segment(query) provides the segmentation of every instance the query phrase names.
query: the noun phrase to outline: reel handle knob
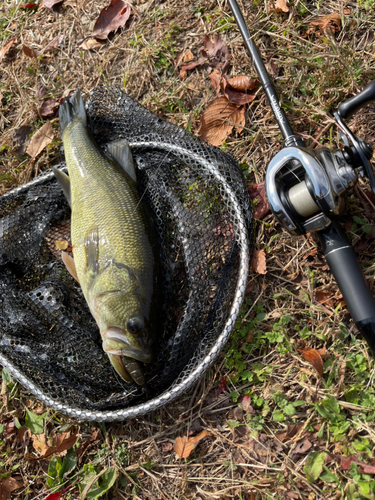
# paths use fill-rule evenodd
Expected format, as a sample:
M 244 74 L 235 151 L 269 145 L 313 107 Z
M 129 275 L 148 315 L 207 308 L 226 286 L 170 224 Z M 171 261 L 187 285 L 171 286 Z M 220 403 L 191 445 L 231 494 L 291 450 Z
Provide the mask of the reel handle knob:
M 374 80 L 364 88 L 360 93 L 344 102 L 339 105 L 338 110 L 339 115 L 344 119 L 350 118 L 353 114 L 370 102 L 375 100 L 375 80 Z

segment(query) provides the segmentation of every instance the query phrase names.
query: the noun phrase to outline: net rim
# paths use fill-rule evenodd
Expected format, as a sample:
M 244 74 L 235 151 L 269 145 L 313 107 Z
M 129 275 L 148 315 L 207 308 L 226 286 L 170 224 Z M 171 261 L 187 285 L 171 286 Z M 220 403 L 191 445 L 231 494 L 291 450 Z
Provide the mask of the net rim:
M 103 422 L 122 421 L 141 416 L 147 413 L 158 409 L 170 403 L 190 388 L 213 365 L 229 337 L 238 317 L 245 294 L 250 259 L 249 252 L 250 246 L 246 226 L 246 222 L 242 208 L 233 191 L 219 170 L 208 162 L 204 166 L 208 168 L 222 186 L 231 200 L 236 216 L 236 222 L 239 228 L 238 235 L 240 246 L 240 266 L 237 283 L 228 318 L 222 331 L 199 365 L 195 368 L 179 383 L 174 383 L 160 395 L 143 403 L 122 409 L 110 410 L 83 410 L 78 407 L 63 403 L 44 394 L 40 388 L 5 356 L 0 353 L 0 362 L 19 383 L 28 390 L 38 399 L 49 407 L 66 415 L 84 421 L 92 421 Z M 9 196 L 15 195 L 48 181 L 54 177 L 53 171 L 48 171 L 24 185 L 16 188 L 3 195 L 3 199 Z M 61 162 L 54 168 L 66 169 Z

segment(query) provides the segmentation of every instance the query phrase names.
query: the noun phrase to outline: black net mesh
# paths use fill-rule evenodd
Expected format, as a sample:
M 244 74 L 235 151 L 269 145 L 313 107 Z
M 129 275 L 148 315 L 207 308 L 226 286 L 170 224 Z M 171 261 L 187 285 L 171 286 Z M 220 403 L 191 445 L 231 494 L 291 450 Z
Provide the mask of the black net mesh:
M 183 391 L 211 365 L 225 342 L 237 317 L 245 290 L 249 259 L 252 252 L 253 234 L 251 205 L 240 169 L 232 157 L 218 149 L 209 146 L 180 128 L 161 119 L 134 101 L 116 87 L 101 87 L 93 91 L 86 105 L 89 127 L 99 146 L 105 150 L 107 143 L 123 138 L 129 141 L 136 165 L 139 190 L 150 210 L 157 232 L 163 288 L 162 333 L 157 346 L 156 361 L 145 367 L 147 390 L 123 382 L 116 375 L 102 349 L 100 335 L 79 287 L 65 269 L 56 242 L 70 242 L 70 210 L 59 186 L 49 171 L 30 183 L 7 194 L 0 199 L 0 361 L 17 379 L 43 401 L 68 414 L 85 419 L 110 420 L 131 417 L 165 404 Z

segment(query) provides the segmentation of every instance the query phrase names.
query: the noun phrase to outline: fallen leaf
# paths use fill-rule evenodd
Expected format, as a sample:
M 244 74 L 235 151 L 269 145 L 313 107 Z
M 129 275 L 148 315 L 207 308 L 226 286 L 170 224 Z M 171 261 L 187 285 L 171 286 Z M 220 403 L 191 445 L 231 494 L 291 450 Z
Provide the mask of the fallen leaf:
M 240 105 L 246 104 L 254 100 L 257 89 L 256 86 L 259 82 L 259 80 L 248 77 L 238 77 L 230 79 L 229 80 L 225 75 L 221 81 L 221 89 L 223 93 L 227 98 L 229 103 Z
M 194 68 L 207 62 L 207 59 L 205 58 L 199 58 L 198 61 L 194 61 L 190 63 L 180 66 L 180 69 L 184 71 L 186 71 Z
M 131 0 L 127 0 L 127 2 L 120 0 L 112 0 L 109 6 L 105 7 L 101 12 L 95 24 L 93 34 L 94 37 L 100 39 L 106 39 L 109 33 L 116 30 L 121 27 L 125 25 L 130 16 L 131 10 L 130 6 Z
M 307 35 L 308 34 L 314 33 L 315 29 L 314 27 L 317 27 L 322 35 L 329 33 L 333 35 L 336 32 L 340 31 L 341 27 L 341 17 L 339 13 L 335 13 L 325 16 L 321 16 L 316 18 L 308 24 L 312 27 L 307 31 Z
M 223 392 L 227 391 L 227 387 L 226 378 L 225 376 L 221 377 L 220 377 L 217 390 L 216 389 L 216 394 L 217 396 L 221 394 Z
M 47 98 L 45 99 L 44 99 L 41 106 L 39 110 L 39 115 L 42 117 L 47 118 L 45 117 L 50 118 L 54 116 L 59 107 L 60 103 L 60 99 L 56 98 Z
M 247 393 L 239 398 L 238 403 L 246 413 L 254 413 L 254 410 L 250 403 L 251 403 L 251 400 L 249 395 Z
M 68 241 L 64 240 L 57 240 L 54 242 L 56 247 L 60 250 L 66 250 L 68 247 Z
M 296 444 L 291 453 L 294 455 L 300 454 L 304 454 L 313 446 L 311 442 L 306 438 L 301 442 Z
M 201 440 L 205 437 L 209 435 L 209 431 L 205 430 L 201 432 L 201 433 L 194 437 L 186 438 L 186 436 L 182 437 L 177 437 L 173 447 L 173 449 L 177 455 L 181 458 L 188 458 L 192 452 L 199 442 Z
M 54 48 L 58 48 L 60 46 L 63 39 L 64 38 L 63 35 L 60 35 L 56 37 L 42 50 L 42 52 L 46 52 Z
M 292 438 L 296 435 L 297 435 L 299 431 L 303 428 L 303 424 L 289 424 L 286 431 L 280 433 L 276 433 L 276 436 L 281 442 L 286 441 Z
M 11 46 L 17 42 L 17 38 L 14 38 L 12 39 L 0 49 L 0 62 L 1 62 L 7 52 L 11 47 Z
M 220 146 L 225 139 L 232 131 L 234 126 L 240 132 L 245 124 L 245 106 L 238 106 L 228 103 L 227 97 L 218 97 L 211 103 L 208 106 L 204 112 L 200 120 L 198 134 L 201 139 L 215 146 Z
M 47 121 L 32 137 L 29 145 L 26 151 L 26 153 L 34 159 L 45 147 L 53 141 L 54 133 L 50 121 Z
M 243 416 L 244 412 L 242 408 L 238 407 L 236 407 L 233 412 L 233 417 L 234 415 L 235 420 L 240 421 L 244 420 L 243 419 Z
M 31 126 L 27 125 L 23 125 L 14 132 L 12 138 L 14 143 L 17 144 L 16 154 L 20 155 L 24 154 L 26 145 L 29 141 L 30 140 L 30 136 L 33 130 Z
M 99 428 L 94 428 L 92 431 L 91 436 L 86 440 L 81 443 L 77 449 L 78 463 L 80 465 L 83 459 L 83 456 L 88 449 L 93 447 L 95 446 L 100 442 L 101 438 L 101 432 Z
M 214 34 L 212 38 L 205 34 L 204 39 L 204 50 L 202 50 L 202 55 L 207 58 L 210 63 L 214 66 L 221 69 L 222 73 L 229 65 L 230 53 L 228 48 L 224 41 Z
M 105 44 L 105 41 L 101 40 L 98 40 L 94 38 L 88 38 L 88 39 L 83 41 L 83 42 L 79 47 L 83 49 L 84 50 L 93 50 L 98 49 L 103 45 Z
M 64 0 L 42 0 L 44 5 L 48 8 L 50 8 L 51 9 L 54 5 L 62 2 Z
M 265 182 L 263 182 L 253 185 L 247 187 L 251 199 L 254 200 L 258 200 L 258 201 L 254 208 L 254 218 L 258 219 L 262 219 L 270 210 L 267 199 L 266 195 Z
M 251 265 L 253 271 L 259 274 L 265 274 L 267 273 L 266 266 L 266 258 L 265 251 L 263 250 L 254 250 L 253 255 L 253 257 Z
M 181 61 L 185 63 L 186 63 L 190 62 L 194 60 L 194 56 L 191 50 L 187 50 L 184 54 L 183 52 L 182 58 L 180 58 L 180 62 Z
M 220 85 L 222 78 L 222 76 L 220 72 L 216 69 L 213 72 L 208 75 L 209 78 L 212 86 L 214 89 L 216 93 L 216 95 L 219 93 L 220 89 Z
M 36 51 L 23 44 L 22 46 L 24 54 L 31 58 L 37 58 L 38 56 Z
M 26 4 L 22 4 L 21 3 L 20 8 L 27 9 L 33 8 L 38 6 L 38 4 L 34 3 L 28 3 Z
M 194 56 L 190 50 L 188 50 L 181 56 L 181 54 L 178 60 L 177 66 L 182 62 L 186 63 L 190 62 L 194 60 Z M 180 69 L 180 76 L 183 80 L 184 79 L 187 77 L 187 71 L 183 69 Z
M 51 444 L 47 443 L 44 434 L 36 435 L 33 436 L 33 446 L 36 450 L 40 452 L 40 456 L 36 457 L 28 456 L 29 459 L 40 459 L 49 457 L 53 455 L 57 455 L 62 456 L 66 454 L 66 451 L 73 447 L 76 442 L 78 430 L 77 430 L 70 434 L 70 432 L 59 433 L 54 435 L 50 438 Z
M 332 297 L 332 293 L 327 291 L 317 290 L 315 290 L 315 298 L 319 303 L 333 307 L 334 305 L 334 301 Z
M 12 492 L 17 489 L 21 488 L 23 485 L 22 483 L 11 477 L 8 477 L 0 482 L 0 500 L 7 500 L 9 499 Z
M 319 352 L 313 348 L 307 347 L 304 349 L 298 350 L 302 355 L 306 361 L 307 361 L 316 369 L 318 373 L 321 378 L 323 377 L 323 361 L 321 356 Z
M 276 0 L 275 5 L 275 11 L 278 13 L 284 12 L 285 13 L 289 12 L 289 8 L 288 8 L 286 0 Z
M 369 465 L 362 465 L 361 463 L 360 468 L 360 473 L 367 474 L 375 474 L 375 466 Z
M 161 445 L 163 453 L 167 453 L 171 451 L 172 451 L 173 447 L 172 443 L 168 442 L 163 442 Z
M 240 76 L 228 79 L 225 74 L 224 78 L 225 78 L 232 89 L 238 92 L 246 92 L 250 90 L 252 90 L 259 84 L 259 80 L 246 76 Z
M 38 99 L 42 98 L 47 95 L 48 91 L 47 90 L 43 84 L 43 83 L 39 81 L 37 84 L 36 91 L 36 96 Z

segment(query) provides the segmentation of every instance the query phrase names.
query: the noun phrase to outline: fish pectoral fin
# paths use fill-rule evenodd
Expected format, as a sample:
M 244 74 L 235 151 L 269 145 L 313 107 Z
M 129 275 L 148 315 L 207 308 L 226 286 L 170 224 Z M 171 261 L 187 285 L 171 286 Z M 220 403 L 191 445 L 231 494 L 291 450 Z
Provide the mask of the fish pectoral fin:
M 99 250 L 99 236 L 98 229 L 94 228 L 85 235 L 84 242 L 84 246 L 86 258 L 87 268 L 96 274 L 98 270 Z
M 70 207 L 71 207 L 71 185 L 69 176 L 60 170 L 54 167 L 52 169 L 57 181 L 60 185 L 62 189 Z
M 127 174 L 131 177 L 134 182 L 137 182 L 136 173 L 132 156 L 130 148 L 128 143 L 124 140 L 120 140 L 108 144 L 107 149 L 111 155 L 119 164 Z
M 79 281 L 75 265 L 74 260 L 69 254 L 63 251 L 62 250 L 61 254 L 64 265 L 65 263 L 66 268 L 73 278 L 79 283 Z

